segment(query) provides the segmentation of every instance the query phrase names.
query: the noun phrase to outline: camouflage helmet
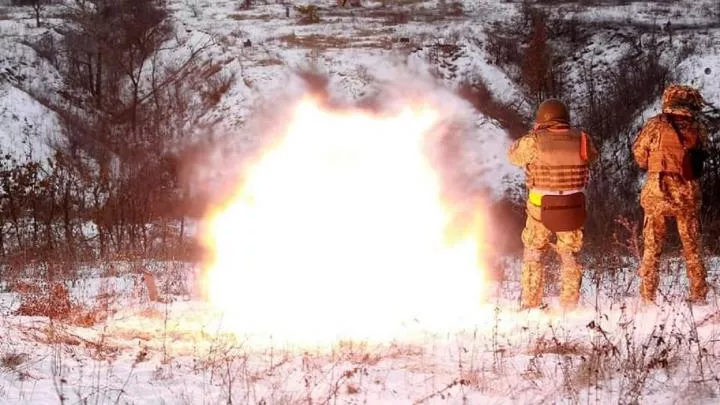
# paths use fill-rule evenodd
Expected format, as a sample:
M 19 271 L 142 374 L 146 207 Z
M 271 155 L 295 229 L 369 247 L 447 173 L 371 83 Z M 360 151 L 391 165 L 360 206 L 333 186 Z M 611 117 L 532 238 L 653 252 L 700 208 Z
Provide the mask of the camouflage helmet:
M 540 104 L 537 110 L 535 121 L 538 124 L 554 121 L 569 122 L 570 118 L 569 110 L 564 103 L 557 99 L 548 99 Z
M 662 99 L 662 106 L 664 110 L 673 109 L 680 109 L 695 113 L 701 110 L 705 102 L 701 94 L 696 88 L 684 85 L 676 84 L 670 84 L 664 91 Z

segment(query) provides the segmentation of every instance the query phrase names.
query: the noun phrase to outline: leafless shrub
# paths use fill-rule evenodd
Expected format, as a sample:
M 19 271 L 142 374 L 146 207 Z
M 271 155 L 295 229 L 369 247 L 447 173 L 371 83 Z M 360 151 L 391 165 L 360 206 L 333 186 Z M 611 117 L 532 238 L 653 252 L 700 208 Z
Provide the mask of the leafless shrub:
M 582 356 L 589 354 L 589 349 L 582 343 L 578 341 L 568 341 L 559 339 L 555 336 L 553 336 L 549 339 L 541 336 L 533 342 L 529 350 L 530 353 L 534 355 L 549 354 L 555 354 L 565 356 L 569 355 Z
M 0 358 L 0 366 L 11 370 L 15 370 L 21 365 L 27 361 L 29 357 L 27 353 L 13 352 L 9 352 L 3 354 Z
M 66 80 L 66 88 L 59 94 L 65 99 L 58 102 L 40 94 L 31 93 L 59 116 L 68 142 L 57 146 L 55 155 L 46 166 L 35 163 L 19 164 L 8 157 L 0 159 L 0 259 L 18 271 L 34 263 L 68 262 L 120 255 L 126 258 L 145 256 L 176 256 L 188 251 L 181 246 L 193 241 L 185 236 L 185 220 L 188 215 L 197 215 L 199 203 L 186 192 L 180 174 L 180 159 L 184 152 L 186 128 L 197 126 L 204 113 L 217 104 L 234 83 L 235 76 L 222 70 L 227 61 L 202 61 L 199 56 L 212 42 L 195 46 L 178 39 L 178 47 L 187 46 L 191 52 L 187 60 L 162 65 L 158 63 L 164 44 L 172 35 L 173 28 L 163 0 L 154 0 L 139 7 L 125 7 L 121 4 L 101 2 L 95 7 L 86 7 L 80 2 L 68 6 L 68 24 L 57 28 L 66 39 L 60 46 L 48 35 L 32 45 L 38 53 L 56 66 Z M 137 18 L 119 18 L 121 9 L 131 9 Z M 149 91 L 139 83 L 150 83 Z M 129 87 L 129 94 L 122 89 Z
M 588 266 L 594 269 L 593 280 L 598 291 L 603 287 L 608 289 L 607 295 L 612 299 L 619 301 L 634 293 L 632 289 L 636 278 L 635 271 L 640 262 L 642 254 L 641 246 L 642 238 L 641 223 L 625 217 L 615 219 L 615 226 L 611 243 L 603 248 L 618 253 L 614 255 L 590 254 L 586 256 L 585 261 Z M 595 302 L 596 308 L 600 302 Z
M 575 368 L 572 378 L 572 384 L 579 389 L 591 387 L 598 387 L 602 381 L 606 381 L 612 378 L 614 374 L 613 366 L 610 362 L 610 357 L 601 350 L 594 349 L 587 355 L 580 358 L 579 365 Z
M 464 7 L 461 1 L 451 1 L 449 2 L 445 0 L 440 0 L 438 3 L 438 10 L 443 16 L 448 17 L 459 17 L 464 15 Z
M 684 38 L 680 40 L 681 44 L 675 51 L 675 58 L 678 64 L 683 61 L 689 57 L 698 53 L 699 45 L 697 38 L 694 36 L 689 36 L 691 37 Z
M 23 282 L 19 282 L 12 287 L 11 291 L 18 293 L 21 298 L 21 304 L 15 313 L 24 316 L 47 316 L 48 318 L 57 320 L 70 318 L 72 305 L 67 287 L 62 283 L 53 283 L 49 285 L 38 282 L 33 283 Z
M 557 51 L 555 43 L 556 35 L 560 37 L 562 33 L 551 30 L 552 26 L 557 25 L 556 18 L 551 16 L 543 9 L 525 1 L 519 5 L 519 13 L 507 22 L 494 24 L 488 31 L 488 40 L 484 46 L 493 62 L 503 69 L 524 88 L 533 106 L 537 106 L 543 99 L 550 97 L 563 97 L 565 77 L 559 68 L 563 60 L 561 53 Z
M 38 56 L 46 60 L 54 65 L 58 63 L 58 55 L 59 51 L 56 44 L 53 36 L 49 33 L 45 33 L 35 42 L 26 42 L 26 45 L 30 46 L 36 52 Z
M 12 280 L 8 283 L 9 291 L 18 294 L 21 303 L 14 313 L 21 316 L 35 316 L 46 317 L 54 321 L 61 321 L 80 326 L 91 326 L 106 319 L 112 311 L 112 306 L 117 296 L 104 285 L 91 305 L 85 304 L 72 297 L 68 285 L 69 281 L 46 281 L 47 277 L 40 278 L 27 278 Z
M 33 15 L 36 21 L 36 27 L 40 27 L 41 23 L 40 19 L 41 17 L 41 13 L 45 10 L 46 6 L 52 2 L 51 0 L 14 0 L 11 2 L 15 5 L 24 6 L 30 6 L 33 11 Z
M 458 92 L 461 97 L 467 100 L 481 113 L 497 121 L 504 128 L 509 132 L 511 138 L 515 139 L 525 134 L 529 124 L 526 119 L 518 112 L 517 107 L 509 104 L 504 103 L 495 98 L 485 81 L 481 77 L 476 76 L 462 84 Z
M 184 3 L 186 7 L 190 10 L 193 16 L 193 17 L 197 18 L 201 16 L 201 7 L 198 0 L 185 0 Z
M 253 20 L 268 21 L 272 20 L 275 16 L 268 14 L 258 15 L 248 14 L 236 13 L 228 15 L 228 17 L 234 20 L 241 21 Z
M 319 9 L 316 5 L 306 5 L 304 6 L 294 6 L 299 15 L 298 22 L 300 24 L 315 24 L 320 22 L 320 18 L 318 13 Z
M 717 206 L 717 202 L 720 201 L 720 159 L 715 158 L 706 160 L 706 165 L 701 183 L 703 197 L 701 211 L 701 215 L 703 238 L 705 245 L 707 251 L 716 252 L 720 251 L 720 211 Z M 708 106 L 702 119 L 708 129 L 708 141 L 707 149 L 710 156 L 720 156 L 720 114 L 720 110 L 715 106 Z
M 491 63 L 500 66 L 518 65 L 521 57 L 517 44 L 517 40 L 511 33 L 505 32 L 497 28 L 495 28 L 488 31 L 487 36 L 487 40 L 485 43 L 485 49 L 492 58 Z

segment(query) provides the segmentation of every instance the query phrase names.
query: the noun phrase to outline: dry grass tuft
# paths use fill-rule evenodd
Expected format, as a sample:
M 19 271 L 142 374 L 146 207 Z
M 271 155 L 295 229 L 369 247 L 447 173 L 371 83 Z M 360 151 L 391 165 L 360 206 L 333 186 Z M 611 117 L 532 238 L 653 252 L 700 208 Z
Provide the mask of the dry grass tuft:
M 356 35 L 352 37 L 326 36 L 327 35 L 312 34 L 303 36 L 299 36 L 293 33 L 276 38 L 280 41 L 283 42 L 285 46 L 290 47 L 310 49 L 321 51 L 331 49 L 368 48 L 377 48 L 388 49 L 392 47 L 392 40 L 389 38 L 376 38 L 372 37 L 364 38 Z
M 388 1 L 383 2 L 383 4 L 388 3 L 392 3 L 393 5 L 400 6 L 408 6 L 424 4 L 425 0 L 394 0 L 391 2 L 386 2 Z
M 597 351 L 592 351 L 590 355 L 581 357 L 580 362 L 570 379 L 576 388 L 597 387 L 602 381 L 606 381 L 612 378 L 614 371 L 609 357 Z
M 566 356 L 568 355 L 585 356 L 591 354 L 591 349 L 583 345 L 579 342 L 561 341 L 554 337 L 549 339 L 540 336 L 529 349 L 530 353 L 534 355 L 550 354 L 554 354 Z
M 339 49 L 347 48 L 351 44 L 352 40 L 346 37 L 335 37 L 313 34 L 303 36 L 299 36 L 293 33 L 278 38 L 280 41 L 285 43 L 288 47 L 320 49 L 328 49 L 332 48 Z
M 276 58 L 270 58 L 266 59 L 263 59 L 256 62 L 256 66 L 262 67 L 275 66 L 281 66 L 285 64 L 286 63 L 281 60 Z
M 101 297 L 96 302 L 96 307 L 87 307 L 74 302 L 70 295 L 68 288 L 61 282 L 48 283 L 43 281 L 20 281 L 13 283 L 10 287 L 10 291 L 17 293 L 20 297 L 20 304 L 14 314 L 21 316 L 35 316 L 46 317 L 52 320 L 67 322 L 76 326 L 90 327 L 107 318 L 108 313 L 109 299 Z
M 34 283 L 32 282 L 21 281 L 11 287 L 11 291 L 20 294 L 21 303 L 16 312 L 17 315 L 26 316 L 45 316 L 54 320 L 61 320 L 66 319 L 71 315 L 72 305 L 67 287 L 62 282 L 56 282 L 48 284 L 39 281 Z
M 295 10 L 298 12 L 299 16 L 297 23 L 303 25 L 315 24 L 320 22 L 321 20 L 318 13 L 319 9 L 316 5 L 307 5 L 305 6 L 295 6 Z
M 268 14 L 263 14 L 257 15 L 236 13 L 228 15 L 228 18 L 238 21 L 244 21 L 255 20 L 259 21 L 268 22 L 278 17 Z
M 13 352 L 11 353 L 6 353 L 0 357 L 0 367 L 6 368 L 14 371 L 21 365 L 27 361 L 29 357 L 26 353 L 17 353 Z

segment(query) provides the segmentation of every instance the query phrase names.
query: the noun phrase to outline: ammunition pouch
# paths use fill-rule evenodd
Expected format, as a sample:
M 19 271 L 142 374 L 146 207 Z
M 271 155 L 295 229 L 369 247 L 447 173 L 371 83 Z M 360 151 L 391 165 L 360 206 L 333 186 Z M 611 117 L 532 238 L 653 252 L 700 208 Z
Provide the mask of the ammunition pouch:
M 540 220 L 547 229 L 553 232 L 567 232 L 581 229 L 584 225 L 587 216 L 585 195 L 582 191 L 570 194 L 562 195 L 543 195 L 541 203 L 541 216 Z

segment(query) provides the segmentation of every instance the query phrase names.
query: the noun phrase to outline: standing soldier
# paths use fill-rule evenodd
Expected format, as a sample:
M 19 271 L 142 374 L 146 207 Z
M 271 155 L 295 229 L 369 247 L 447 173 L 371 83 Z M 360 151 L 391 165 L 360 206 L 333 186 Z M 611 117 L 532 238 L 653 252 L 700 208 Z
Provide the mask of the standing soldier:
M 543 253 L 551 246 L 551 238 L 554 234 L 556 238 L 555 249 L 561 258 L 561 306 L 568 311 L 578 304 L 583 270 L 576 257 L 583 246 L 583 228 L 586 216 L 585 191 L 588 180 L 588 166 L 597 156 L 597 151 L 586 133 L 570 126 L 569 110 L 560 100 L 551 99 L 542 103 L 537 110 L 534 128 L 527 134 L 513 143 L 508 153 L 510 162 L 525 169 L 527 186 L 529 194 L 526 206 L 527 219 L 522 235 L 524 250 L 521 280 L 522 286 L 522 309 L 541 307 L 544 287 L 544 268 L 542 264 Z
M 697 118 L 705 102 L 698 91 L 691 87 L 673 84 L 665 89 L 662 102 L 662 112 L 649 120 L 644 126 L 633 145 L 634 157 L 640 168 L 647 170 L 646 181 L 641 193 L 640 200 L 645 215 L 643 228 L 644 250 L 639 273 L 641 279 L 640 294 L 644 302 L 654 302 L 659 281 L 658 268 L 666 234 L 666 217 L 675 217 L 682 244 L 689 282 L 689 300 L 696 303 L 704 303 L 707 293 L 706 272 L 701 254 L 701 235 L 698 217 L 701 200 L 699 181 L 705 154 L 702 147 L 707 144 L 707 129 Z

